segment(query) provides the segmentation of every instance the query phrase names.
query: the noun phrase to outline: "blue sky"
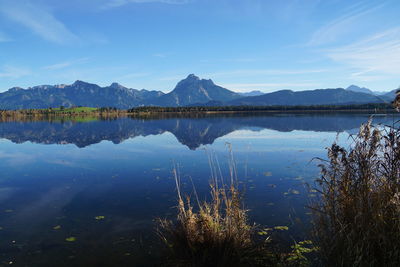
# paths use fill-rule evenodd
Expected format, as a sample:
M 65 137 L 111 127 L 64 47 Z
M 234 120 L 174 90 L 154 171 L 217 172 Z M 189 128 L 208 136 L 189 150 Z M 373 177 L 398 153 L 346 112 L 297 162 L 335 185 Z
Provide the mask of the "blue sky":
M 108 85 L 115 81 L 132 88 L 171 91 L 179 80 L 192 73 L 204 78 L 211 78 L 216 83 L 236 91 L 260 90 L 266 92 L 284 89 L 303 90 L 307 89 L 344 87 L 354 84 L 380 91 L 396 89 L 400 84 L 400 0 L 379 1 L 325 0 L 287 0 L 283 1 L 253 0 L 73 0 L 65 1 L 43 0 L 0 0 L 0 92 L 14 86 L 27 87 L 42 84 L 68 84 L 78 79 L 103 85 Z

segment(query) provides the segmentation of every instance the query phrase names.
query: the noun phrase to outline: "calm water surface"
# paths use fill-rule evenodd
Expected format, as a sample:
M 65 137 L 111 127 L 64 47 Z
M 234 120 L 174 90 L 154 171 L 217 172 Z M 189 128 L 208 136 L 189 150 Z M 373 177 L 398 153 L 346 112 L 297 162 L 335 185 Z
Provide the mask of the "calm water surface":
M 188 194 L 192 192 L 191 177 L 201 199 L 207 199 L 210 174 L 207 155 L 213 154 L 217 157 L 225 176 L 228 172 L 228 143 L 232 146 L 238 170 L 239 179 L 245 195 L 245 204 L 250 210 L 250 220 L 259 224 L 269 226 L 286 225 L 290 230 L 281 238 L 289 240 L 301 240 L 307 237 L 309 211 L 305 207 L 314 194 L 310 193 L 305 183 L 313 184 L 319 173 L 314 157 L 325 157 L 326 147 L 336 140 L 342 144 L 348 143 L 349 133 L 355 133 L 360 124 L 367 121 L 370 115 L 342 114 L 314 115 L 258 115 L 215 116 L 194 118 L 173 118 L 145 119 L 123 118 L 112 120 L 69 120 L 0 122 L 0 266 L 12 265 L 17 266 L 150 266 L 157 263 L 158 247 L 154 232 L 154 220 L 158 217 L 171 217 L 175 214 L 176 194 L 171 171 L 174 162 L 179 165 L 184 189 Z M 392 123 L 393 115 L 375 117 L 374 123 Z

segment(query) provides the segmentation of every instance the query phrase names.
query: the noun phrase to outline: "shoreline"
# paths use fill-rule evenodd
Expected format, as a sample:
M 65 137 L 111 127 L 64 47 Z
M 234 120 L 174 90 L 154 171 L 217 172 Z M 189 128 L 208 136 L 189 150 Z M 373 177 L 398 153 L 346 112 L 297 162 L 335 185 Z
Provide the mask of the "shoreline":
M 138 107 L 131 109 L 120 110 L 113 108 L 96 108 L 80 107 L 72 108 L 34 109 L 8 110 L 0 110 L 0 119 L 25 118 L 85 118 L 92 117 L 93 119 L 98 118 L 135 117 L 146 117 L 195 116 L 220 115 L 250 114 L 331 114 L 335 113 L 364 114 L 393 114 L 397 111 L 389 104 L 364 104 L 360 105 L 316 106 L 235 106 L 213 107 Z

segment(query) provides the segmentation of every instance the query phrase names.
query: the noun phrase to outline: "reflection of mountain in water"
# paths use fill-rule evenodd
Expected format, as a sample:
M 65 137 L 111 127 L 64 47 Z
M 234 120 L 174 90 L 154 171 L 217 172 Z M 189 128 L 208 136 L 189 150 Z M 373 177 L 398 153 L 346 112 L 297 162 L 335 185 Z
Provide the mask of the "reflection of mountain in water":
M 74 122 L 70 121 L 58 122 L 45 121 L 23 122 L 0 122 L 0 138 L 6 138 L 15 143 L 20 143 L 28 141 L 45 144 L 74 144 L 80 148 L 106 140 L 119 143 L 129 138 L 133 138 L 138 136 L 157 135 L 167 132 L 174 134 L 178 141 L 191 149 L 195 149 L 202 145 L 211 144 L 218 138 L 239 129 L 257 130 L 262 129 L 270 129 L 285 132 L 296 130 L 333 132 L 352 131 L 368 120 L 369 115 L 342 114 L 314 115 L 250 115 L 210 116 L 204 116 L 200 118 L 177 118 L 155 119 L 122 118 L 111 120 L 101 120 L 89 122 Z M 374 123 L 391 123 L 393 119 L 392 115 L 375 117 Z

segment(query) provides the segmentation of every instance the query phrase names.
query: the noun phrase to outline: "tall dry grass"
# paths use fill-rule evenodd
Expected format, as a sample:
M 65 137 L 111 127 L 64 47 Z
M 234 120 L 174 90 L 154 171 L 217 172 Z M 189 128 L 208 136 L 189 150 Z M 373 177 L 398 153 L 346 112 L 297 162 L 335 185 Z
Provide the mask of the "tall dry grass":
M 228 181 L 224 181 L 217 159 L 209 155 L 211 173 L 210 192 L 211 197 L 209 201 L 200 202 L 195 191 L 195 206 L 190 196 L 183 196 L 181 191 L 180 178 L 176 166 L 174 170 L 178 200 L 178 212 L 176 220 L 159 220 L 158 232 L 168 250 L 166 265 L 173 266 L 271 266 L 277 261 L 278 256 L 265 250 L 265 246 L 255 243 L 256 227 L 248 222 L 247 210 L 243 207 L 242 198 L 238 188 L 236 166 L 231 152 L 229 168 L 230 174 Z
M 353 144 L 349 149 L 333 144 L 328 150 L 328 160 L 321 164 L 322 175 L 318 180 L 321 195 L 321 199 L 313 205 L 313 216 L 315 243 L 319 248 L 321 260 L 325 266 L 398 266 L 400 262 L 400 130 L 395 125 L 383 127 L 375 127 L 369 122 L 362 126 L 357 136 L 353 137 Z

